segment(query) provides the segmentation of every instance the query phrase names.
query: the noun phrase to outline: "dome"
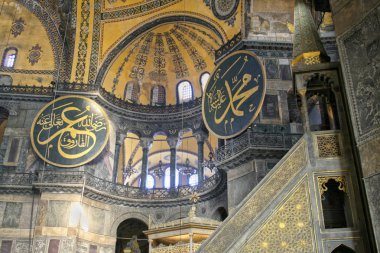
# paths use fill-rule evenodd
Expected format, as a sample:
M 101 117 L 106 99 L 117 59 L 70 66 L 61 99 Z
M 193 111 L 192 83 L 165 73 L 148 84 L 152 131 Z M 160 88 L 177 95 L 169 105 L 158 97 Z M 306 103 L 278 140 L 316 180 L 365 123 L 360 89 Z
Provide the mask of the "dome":
M 173 22 L 159 25 L 143 33 L 137 37 L 123 49 L 111 64 L 102 85 L 103 89 L 116 97 L 128 102 L 146 105 L 167 105 L 181 103 L 202 96 L 202 83 L 201 85 L 202 74 L 209 73 L 213 70 L 215 61 L 214 57 L 216 49 L 220 47 L 222 43 L 221 39 L 209 28 L 194 23 L 186 22 Z

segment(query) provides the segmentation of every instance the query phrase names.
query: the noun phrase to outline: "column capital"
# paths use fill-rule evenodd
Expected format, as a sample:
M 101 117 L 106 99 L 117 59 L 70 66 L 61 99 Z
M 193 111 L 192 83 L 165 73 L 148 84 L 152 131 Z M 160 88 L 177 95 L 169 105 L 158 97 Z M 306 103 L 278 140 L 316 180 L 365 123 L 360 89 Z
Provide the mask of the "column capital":
M 169 144 L 170 149 L 177 149 L 180 145 L 181 142 L 179 138 L 177 137 L 168 137 L 167 140 L 168 146 Z
M 192 135 L 196 138 L 197 142 L 206 142 L 204 141 L 208 138 L 208 134 L 203 131 L 198 131 L 196 132 Z
M 126 137 L 126 133 L 118 131 L 116 134 L 116 144 L 120 144 L 119 145 L 123 144 L 123 140 L 124 141 Z
M 307 91 L 306 87 L 302 88 L 297 89 L 297 93 L 302 97 L 304 97 L 306 95 L 306 91 Z
M 147 137 L 141 137 L 140 140 L 140 145 L 143 149 L 146 148 L 150 149 L 152 145 L 153 141 L 153 138 Z

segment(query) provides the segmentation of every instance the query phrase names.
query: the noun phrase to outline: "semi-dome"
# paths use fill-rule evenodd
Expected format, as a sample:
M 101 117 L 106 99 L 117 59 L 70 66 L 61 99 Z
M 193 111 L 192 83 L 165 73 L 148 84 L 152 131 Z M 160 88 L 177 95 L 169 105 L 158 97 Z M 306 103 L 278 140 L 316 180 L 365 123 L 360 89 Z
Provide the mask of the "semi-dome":
M 215 55 L 215 50 L 221 46 L 222 42 L 221 38 L 211 29 L 201 25 L 184 21 L 179 22 L 169 23 L 156 26 L 138 36 L 122 50 L 111 64 L 102 85 L 105 90 L 115 96 L 131 103 L 157 105 L 166 105 L 186 102 L 202 95 L 202 80 L 204 85 L 207 80 L 208 74 L 214 69 Z

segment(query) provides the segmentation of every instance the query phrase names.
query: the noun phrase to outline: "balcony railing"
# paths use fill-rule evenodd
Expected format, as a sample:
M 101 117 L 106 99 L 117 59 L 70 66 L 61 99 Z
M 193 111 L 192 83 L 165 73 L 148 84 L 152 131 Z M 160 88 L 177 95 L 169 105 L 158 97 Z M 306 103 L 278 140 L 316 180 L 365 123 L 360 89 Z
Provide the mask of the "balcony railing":
M 302 134 L 280 133 L 270 133 L 256 132 L 249 130 L 237 138 L 232 140 L 227 144 L 217 149 L 216 154 L 216 161 L 221 162 L 225 161 L 241 153 L 246 150 L 251 149 L 257 149 L 280 150 L 288 150 L 301 138 Z
M 201 196 L 214 189 L 220 185 L 224 179 L 222 174 L 218 172 L 206 180 L 201 184 L 195 186 L 185 185 L 180 186 L 174 189 L 158 188 L 148 189 L 142 190 L 138 187 L 127 186 L 120 184 L 116 184 L 94 176 L 85 172 L 73 172 L 51 171 L 39 171 L 35 173 L 0 173 L 0 187 L 31 186 L 38 188 L 46 188 L 59 190 L 65 188 L 76 188 L 81 189 L 83 188 L 87 191 L 98 192 L 121 199 L 128 200 L 139 200 L 143 199 L 150 200 L 174 200 L 186 198 L 187 199 L 195 192 L 200 196 Z

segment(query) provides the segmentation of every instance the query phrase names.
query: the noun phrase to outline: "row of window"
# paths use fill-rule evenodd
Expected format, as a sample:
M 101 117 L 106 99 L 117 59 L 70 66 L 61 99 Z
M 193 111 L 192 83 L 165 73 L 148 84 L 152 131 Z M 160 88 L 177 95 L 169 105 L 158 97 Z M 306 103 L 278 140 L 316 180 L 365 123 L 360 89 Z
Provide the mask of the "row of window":
M 177 100 L 179 104 L 190 101 L 194 99 L 194 94 L 193 87 L 190 81 L 185 80 L 178 83 L 177 86 Z M 152 88 L 151 93 L 151 105 L 156 106 L 162 106 L 166 105 L 166 91 L 164 86 L 157 84 Z M 124 100 L 126 100 L 137 103 L 140 90 L 139 84 L 135 81 L 131 81 L 127 83 L 124 92 Z M 207 71 L 200 76 L 200 84 L 203 92 L 205 88 L 210 75 Z
M 3 56 L 2 65 L 0 66 L 4 67 L 9 68 L 14 68 L 17 56 L 17 49 L 15 48 L 7 48 L 4 53 Z
M 147 175 L 146 188 L 149 189 L 155 188 L 156 184 L 156 179 L 155 177 L 151 175 Z M 168 189 L 170 188 L 170 167 L 169 167 L 165 170 L 165 174 L 163 180 L 164 187 Z M 193 174 L 195 175 L 191 175 L 188 179 L 188 183 L 190 186 L 194 186 L 198 184 L 198 174 Z M 178 187 L 179 185 L 179 172 L 180 171 L 176 170 L 175 181 L 175 187 Z

